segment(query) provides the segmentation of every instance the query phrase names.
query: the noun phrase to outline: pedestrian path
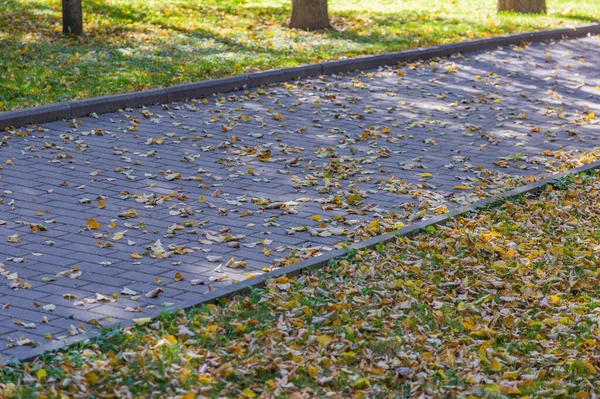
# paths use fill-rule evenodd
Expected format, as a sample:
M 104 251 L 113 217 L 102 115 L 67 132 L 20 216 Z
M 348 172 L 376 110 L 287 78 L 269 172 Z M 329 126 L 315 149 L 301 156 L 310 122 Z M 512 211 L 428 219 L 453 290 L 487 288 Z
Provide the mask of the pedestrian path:
M 337 76 L 323 76 L 181 103 L 137 109 L 7 131 L 0 140 L 0 355 L 25 358 L 32 347 L 144 316 L 160 307 L 203 298 L 204 294 L 268 271 L 327 253 L 340 246 L 394 230 L 411 222 L 439 214 L 598 158 L 600 100 L 600 41 L 597 37 L 502 49 Z

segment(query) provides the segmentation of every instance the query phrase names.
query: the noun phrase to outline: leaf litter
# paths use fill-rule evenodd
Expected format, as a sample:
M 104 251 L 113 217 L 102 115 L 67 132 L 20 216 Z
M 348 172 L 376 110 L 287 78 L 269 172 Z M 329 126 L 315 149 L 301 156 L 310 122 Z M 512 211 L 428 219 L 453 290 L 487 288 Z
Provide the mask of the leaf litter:
M 536 154 L 524 147 L 520 131 L 526 128 L 528 137 L 543 136 L 546 142 L 556 142 L 564 132 L 570 142 L 578 144 L 587 141 L 585 131 L 599 123 L 587 104 L 569 113 L 548 104 L 562 94 L 557 89 L 537 98 L 522 93 L 553 126 L 546 131 L 531 120 L 531 114 L 499 106 L 511 95 L 496 88 L 509 80 L 492 72 L 480 77 L 469 75 L 478 85 L 479 96 L 438 91 L 446 74 L 467 74 L 457 57 L 357 74 L 347 78 L 333 76 L 302 80 L 219 97 L 163 106 L 161 110 L 125 110 L 110 122 L 114 128 L 82 126 L 91 122 L 73 119 L 57 141 L 42 126 L 7 130 L 1 145 L 16 144 L 19 137 L 29 137 L 23 152 L 37 158 L 42 155 L 52 167 L 80 169 L 89 162 L 80 159 L 100 141 L 119 137 L 127 140 L 111 150 L 120 167 L 110 170 L 93 165 L 86 169 L 87 181 L 66 181 L 47 187 L 47 195 L 52 196 L 55 190 L 78 190 L 72 199 L 81 211 L 80 234 L 94 238 L 99 251 L 127 250 L 132 265 L 141 267 L 155 260 L 173 259 L 172 265 L 204 262 L 208 270 L 221 263 L 220 275 L 206 280 L 212 282 L 233 282 L 321 255 L 341 246 L 383 234 L 527 183 L 544 178 L 544 174 L 567 170 L 600 159 L 600 150 L 586 144 L 585 151 L 574 149 L 543 150 Z M 457 152 L 448 157 L 445 167 L 431 167 L 428 153 L 443 146 L 448 129 L 462 129 L 473 151 L 493 154 L 498 144 L 509 140 L 517 149 L 512 155 L 500 155 L 488 168 L 473 162 L 477 157 Z M 229 179 L 242 179 L 249 184 L 271 184 L 275 175 L 283 176 L 296 194 L 286 199 L 257 190 L 245 194 L 227 187 Z M 82 194 L 96 182 L 110 183 L 122 179 L 133 182 L 144 181 L 145 189 L 121 191 L 118 196 Z M 25 224 L 33 235 L 50 229 L 61 219 L 49 217 L 44 224 L 28 221 L 1 221 L 9 229 Z M 159 170 L 150 163 L 178 145 L 182 161 Z M 144 122 L 170 124 L 172 131 L 149 137 L 136 133 Z M 187 287 L 202 286 L 199 279 L 175 269 L 169 279 Z M 2 270 L 11 289 L 28 289 L 32 284 L 18 278 L 17 272 Z M 302 127 L 291 129 L 295 111 L 307 111 L 315 116 Z M 436 103 L 439 109 L 419 108 L 411 97 L 414 91 Z M 270 231 L 281 228 L 281 233 L 305 240 L 301 245 L 286 244 Z M 363 101 L 373 93 L 399 99 L 387 109 L 380 100 Z M 181 122 L 199 112 L 211 116 L 198 127 Z M 493 118 L 498 122 L 493 133 L 476 124 L 476 119 Z M 157 214 L 170 216 L 163 226 L 148 227 L 146 223 Z M 11 198 L 12 192 L 6 190 L 2 196 L 3 204 L 13 208 L 19 205 L 19 198 Z M 264 260 L 244 259 L 245 248 L 259 250 Z M 6 245 L 17 245 L 27 232 L 8 234 Z M 399 88 L 379 88 L 380 79 L 395 79 Z M 75 280 L 90 270 L 90 265 L 67 275 Z M 248 221 L 244 227 L 226 227 L 228 220 Z M 5 261 L 27 264 L 31 259 L 13 256 Z M 93 303 L 94 298 L 73 299 L 78 306 Z M 422 153 L 410 153 L 405 149 L 419 142 Z M 172 190 L 156 192 L 157 184 L 169 183 Z M 413 73 L 423 78 L 423 88 L 411 81 Z M 246 232 L 245 227 L 260 230 L 265 239 Z M 449 186 L 439 183 L 439 175 L 455 180 Z M 151 245 L 138 238 L 142 234 L 154 235 Z M 287 222 L 287 216 L 303 215 L 303 221 Z M 255 105 L 267 110 L 262 114 L 248 112 Z M 218 168 L 210 168 L 201 158 L 206 155 Z M 389 207 L 377 199 L 382 195 L 390 196 Z M 98 216 L 97 209 L 113 213 L 109 218 Z M 438 117 L 441 109 L 457 123 Z M 102 262 L 106 267 L 121 266 L 124 262 Z M 59 277 L 46 277 L 40 282 L 51 284 Z M 555 73 L 564 73 L 563 66 L 550 66 Z M 290 140 L 310 133 L 312 140 Z M 3 173 L 19 165 L 7 162 Z M 142 290 L 150 294 L 163 285 Z M 354 104 L 361 104 L 362 112 L 355 109 Z M 53 211 L 36 212 L 36 217 Z M 511 50 L 516 53 L 524 49 L 515 47 Z M 153 170 L 141 173 L 148 165 Z
M 0 388 L 11 396 L 31 392 L 49 396 L 67 390 L 72 398 L 126 390 L 141 398 L 157 394 L 176 397 L 339 397 L 565 397 L 588 398 L 598 395 L 600 358 L 596 354 L 599 343 L 599 240 L 596 228 L 600 222 L 600 179 L 599 175 L 569 175 L 554 188 L 547 186 L 538 198 L 520 197 L 493 208 L 452 219 L 446 226 L 438 226 L 412 237 L 400 237 L 376 250 L 352 251 L 320 271 L 314 271 L 295 278 L 280 277 L 266 281 L 266 287 L 249 295 L 237 295 L 219 304 L 166 314 L 155 323 L 149 318 L 133 319 L 137 327 L 123 329 L 118 337 L 110 332 L 100 341 L 48 356 L 27 364 L 3 366 L 0 372 Z M 44 378 L 33 377 L 43 370 Z M 69 375 L 67 380 L 54 376 Z

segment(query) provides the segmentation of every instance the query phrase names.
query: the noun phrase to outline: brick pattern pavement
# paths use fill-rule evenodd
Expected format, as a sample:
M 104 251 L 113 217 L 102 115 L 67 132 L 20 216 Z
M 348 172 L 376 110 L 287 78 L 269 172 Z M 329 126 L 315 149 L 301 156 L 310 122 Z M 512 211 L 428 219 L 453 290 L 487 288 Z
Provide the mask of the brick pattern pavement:
M 356 241 L 509 188 L 531 177 L 540 178 L 597 145 L 600 86 L 600 42 L 596 37 L 569 41 L 501 49 L 417 64 L 338 76 L 325 76 L 187 102 L 121 112 L 6 131 L 0 143 L 0 319 L 0 355 L 21 358 L 34 346 L 94 328 L 145 316 L 150 309 L 195 298 L 201 301 L 203 294 L 265 270 L 326 253 L 340 243 Z M 158 288 L 164 290 L 153 298 L 144 295 Z M 102 227 L 87 229 L 90 217 Z

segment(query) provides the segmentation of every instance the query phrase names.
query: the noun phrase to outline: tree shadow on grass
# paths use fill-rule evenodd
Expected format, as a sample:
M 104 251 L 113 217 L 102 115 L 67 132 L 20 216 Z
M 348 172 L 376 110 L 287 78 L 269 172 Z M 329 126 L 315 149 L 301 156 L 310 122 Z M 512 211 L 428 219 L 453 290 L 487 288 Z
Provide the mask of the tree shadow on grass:
M 571 13 L 567 13 L 569 14 L 561 17 L 563 17 L 568 20 L 571 20 L 575 22 L 582 23 L 580 22 L 587 23 L 596 23 L 600 22 L 600 19 L 596 16 L 598 15 L 589 14 Z
M 127 3 L 117 5 L 101 0 L 85 0 L 86 34 L 80 37 L 64 37 L 60 32 L 60 3 L 23 2 L 16 0 L 5 0 L 0 6 L 0 68 L 13 72 L 15 77 L 0 83 L 0 101 L 27 106 L 42 102 L 51 102 L 165 86 L 243 73 L 250 71 L 305 64 L 344 57 L 408 49 L 536 28 L 531 21 L 523 24 L 501 17 L 492 20 L 491 25 L 448 14 L 443 10 L 426 13 L 416 10 L 389 12 L 332 11 L 332 17 L 338 28 L 315 33 L 287 29 L 282 26 L 290 11 L 289 6 L 257 6 L 234 0 L 218 3 L 209 1 L 200 3 L 189 0 L 172 3 L 166 2 L 159 5 Z M 564 16 L 565 21 L 588 22 L 593 19 L 584 14 Z
M 125 3 L 117 6 L 106 3 L 101 0 L 88 0 L 85 5 L 87 14 L 102 16 L 115 22 L 108 27 L 95 27 L 81 38 L 63 38 L 61 34 L 49 29 L 53 24 L 39 18 L 40 13 L 54 13 L 59 24 L 59 11 L 36 3 L 34 9 L 14 0 L 6 0 L 0 20 L 0 25 L 5 26 L 15 21 L 19 22 L 9 33 L 5 45 L 15 44 L 14 33 L 40 32 L 47 36 L 36 42 L 42 44 L 47 41 L 65 45 L 65 49 L 75 41 L 79 45 L 93 47 L 102 46 L 113 47 L 134 46 L 143 44 L 127 36 L 135 34 L 154 34 L 152 27 L 177 32 L 180 36 L 177 40 L 194 42 L 198 40 L 211 39 L 222 46 L 198 50 L 202 54 L 213 54 L 221 52 L 219 48 L 224 46 L 229 50 L 252 53 L 259 52 L 273 57 L 289 56 L 289 52 L 276 49 L 269 40 L 258 40 L 250 45 L 234 35 L 229 35 L 218 29 L 219 21 L 218 9 L 224 8 L 233 15 L 245 19 L 242 23 L 247 23 L 251 20 L 260 28 L 251 33 L 260 35 L 261 25 L 283 24 L 289 13 L 289 7 L 264 6 L 222 7 L 183 2 L 180 9 L 212 13 L 215 18 L 215 29 L 196 26 L 191 29 L 163 16 L 159 9 L 156 16 L 139 7 Z M 417 10 L 413 11 L 385 13 L 377 12 L 368 14 L 369 24 L 367 29 L 361 28 L 342 30 L 330 29 L 319 33 L 319 37 L 346 43 L 346 47 L 329 49 L 328 54 L 333 57 L 348 53 L 348 46 L 363 49 L 360 53 L 370 53 L 376 51 L 430 45 L 471 38 L 467 32 L 477 32 L 486 34 L 503 34 L 516 30 L 513 22 L 501 18 L 497 18 L 498 24 L 491 26 L 456 17 L 432 14 L 425 15 Z M 339 22 L 350 24 L 364 17 L 364 12 L 341 11 L 333 14 Z M 156 51 L 161 44 L 171 57 L 186 56 L 186 52 L 177 51 L 177 46 L 173 46 L 173 39 L 158 43 Z M 565 19 L 580 22 L 587 22 L 594 20 L 590 15 L 570 14 Z M 309 39 L 314 33 L 295 31 L 298 40 Z M 314 48 L 306 51 L 318 52 L 330 43 L 321 44 L 316 41 Z

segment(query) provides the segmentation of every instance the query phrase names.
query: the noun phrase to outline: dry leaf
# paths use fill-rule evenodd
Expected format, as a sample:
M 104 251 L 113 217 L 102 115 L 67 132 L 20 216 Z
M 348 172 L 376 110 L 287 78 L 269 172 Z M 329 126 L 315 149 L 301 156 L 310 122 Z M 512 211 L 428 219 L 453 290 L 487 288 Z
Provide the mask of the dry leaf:
M 149 298 L 154 298 L 158 297 L 158 295 L 164 291 L 163 289 L 159 287 L 160 288 L 156 288 L 149 292 L 144 295 Z
M 99 229 L 102 227 L 101 224 L 94 219 L 93 218 L 89 218 L 87 222 L 87 228 L 90 230 Z

